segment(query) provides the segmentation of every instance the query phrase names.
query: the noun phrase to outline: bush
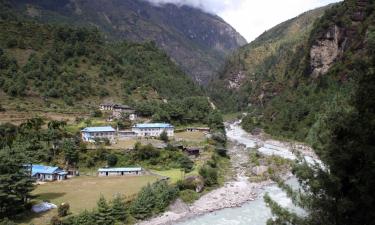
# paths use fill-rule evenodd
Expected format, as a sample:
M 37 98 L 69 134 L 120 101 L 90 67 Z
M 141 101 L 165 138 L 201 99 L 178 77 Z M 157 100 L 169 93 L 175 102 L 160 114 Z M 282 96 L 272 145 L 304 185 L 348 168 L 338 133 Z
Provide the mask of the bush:
M 200 195 L 194 191 L 189 189 L 185 190 L 184 190 L 179 193 L 179 197 L 182 198 L 180 199 L 186 203 L 192 203 L 197 200 L 199 199 Z
M 95 110 L 91 112 L 91 116 L 94 117 L 102 117 L 103 114 L 102 113 L 100 110 Z
M 214 185 L 218 184 L 218 174 L 217 169 L 215 169 L 208 165 L 204 165 L 199 171 L 199 173 L 204 179 L 205 185 L 208 186 L 214 186 Z
M 50 225 L 62 225 L 63 223 L 59 218 L 58 216 L 53 216 L 50 221 Z
M 112 167 L 116 165 L 118 161 L 118 157 L 114 154 L 109 154 L 107 157 L 107 165 L 110 167 Z
M 161 140 L 167 143 L 169 140 L 167 132 L 164 130 L 160 135 L 160 140 Z
M 186 173 L 190 172 L 193 169 L 194 163 L 190 158 L 184 155 L 178 160 L 181 167 L 182 168 L 184 169 L 185 173 Z
M 218 147 L 216 147 L 215 150 L 218 155 L 222 157 L 227 157 L 228 156 L 227 153 L 227 149 Z
M 63 203 L 59 205 L 58 208 L 58 216 L 63 217 L 67 216 L 69 213 L 70 206 L 69 203 Z

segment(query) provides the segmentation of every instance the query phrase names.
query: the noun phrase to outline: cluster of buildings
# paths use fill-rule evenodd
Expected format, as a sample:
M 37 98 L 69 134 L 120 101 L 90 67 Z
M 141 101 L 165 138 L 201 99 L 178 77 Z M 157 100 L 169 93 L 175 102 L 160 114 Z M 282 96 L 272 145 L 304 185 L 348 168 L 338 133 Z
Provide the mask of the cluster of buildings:
M 99 109 L 102 111 L 107 111 L 112 112 L 112 117 L 111 115 L 110 119 L 114 118 L 118 119 L 122 117 L 124 114 L 129 116 L 128 117 L 131 121 L 135 120 L 137 117 L 134 109 L 127 105 L 118 104 L 112 103 L 104 103 L 99 106 Z
M 163 132 L 167 132 L 168 137 L 174 137 L 174 128 L 171 124 L 165 123 L 141 123 L 133 126 L 131 130 L 117 130 L 110 126 L 96 127 L 87 127 L 82 130 L 81 131 L 82 140 L 88 142 L 92 142 L 97 139 L 101 139 L 106 138 L 113 142 L 116 138 L 118 139 L 122 139 L 134 137 L 142 138 L 147 137 L 159 137 Z
M 69 174 L 68 172 L 58 167 L 49 166 L 33 164 L 25 166 L 29 172 L 31 177 L 38 181 L 61 181 L 67 179 Z M 145 170 L 140 167 L 122 167 L 118 168 L 102 168 L 98 169 L 98 176 L 102 177 L 109 176 L 136 176 L 145 174 Z

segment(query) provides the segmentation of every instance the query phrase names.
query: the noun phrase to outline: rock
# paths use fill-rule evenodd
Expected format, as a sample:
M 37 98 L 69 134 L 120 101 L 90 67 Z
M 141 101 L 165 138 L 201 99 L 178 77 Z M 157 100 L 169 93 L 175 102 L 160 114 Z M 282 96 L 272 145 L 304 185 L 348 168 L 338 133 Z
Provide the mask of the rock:
M 258 176 L 260 176 L 264 174 L 266 171 L 267 173 L 268 167 L 266 166 L 257 166 L 252 168 L 252 173 Z
M 331 66 L 339 55 L 341 54 L 343 50 L 341 45 L 342 31 L 338 26 L 334 26 L 329 29 L 321 39 L 317 40 L 315 44 L 311 47 L 310 54 L 310 65 L 312 69 L 312 76 L 317 77 L 326 73 L 327 73 Z

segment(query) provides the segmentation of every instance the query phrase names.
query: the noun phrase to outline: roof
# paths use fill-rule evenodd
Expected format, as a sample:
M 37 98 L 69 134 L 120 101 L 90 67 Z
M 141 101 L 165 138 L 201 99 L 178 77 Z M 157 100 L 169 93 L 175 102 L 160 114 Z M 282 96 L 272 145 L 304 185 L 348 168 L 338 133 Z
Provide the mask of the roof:
M 172 128 L 174 127 L 170 124 L 166 123 L 144 123 L 142 124 L 137 124 L 134 126 L 132 127 L 137 128 Z
M 100 168 L 99 167 L 98 172 L 131 172 L 142 171 L 142 168 L 140 167 L 125 167 L 121 168 Z
M 34 165 L 33 163 L 32 167 L 32 171 L 31 172 L 33 177 L 36 174 L 51 174 L 59 172 L 61 172 L 62 171 L 58 168 L 60 167 L 53 167 L 41 165 Z
M 87 127 L 82 130 L 84 132 L 115 132 L 116 130 L 110 126 L 103 126 L 101 127 Z
M 113 107 L 115 108 L 128 109 L 132 109 L 130 106 L 126 105 L 114 104 Z

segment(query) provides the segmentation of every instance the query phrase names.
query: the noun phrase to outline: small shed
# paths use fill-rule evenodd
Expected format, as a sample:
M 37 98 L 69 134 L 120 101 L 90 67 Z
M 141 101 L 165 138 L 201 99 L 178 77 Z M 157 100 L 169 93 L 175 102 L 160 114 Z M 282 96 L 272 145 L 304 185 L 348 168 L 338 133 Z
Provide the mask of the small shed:
M 98 176 L 102 177 L 105 176 L 127 176 L 142 175 L 144 174 L 144 170 L 140 167 L 122 167 L 120 168 L 102 168 L 98 169 Z
M 195 147 L 187 147 L 183 150 L 189 155 L 194 156 L 199 156 L 200 154 L 200 149 Z

